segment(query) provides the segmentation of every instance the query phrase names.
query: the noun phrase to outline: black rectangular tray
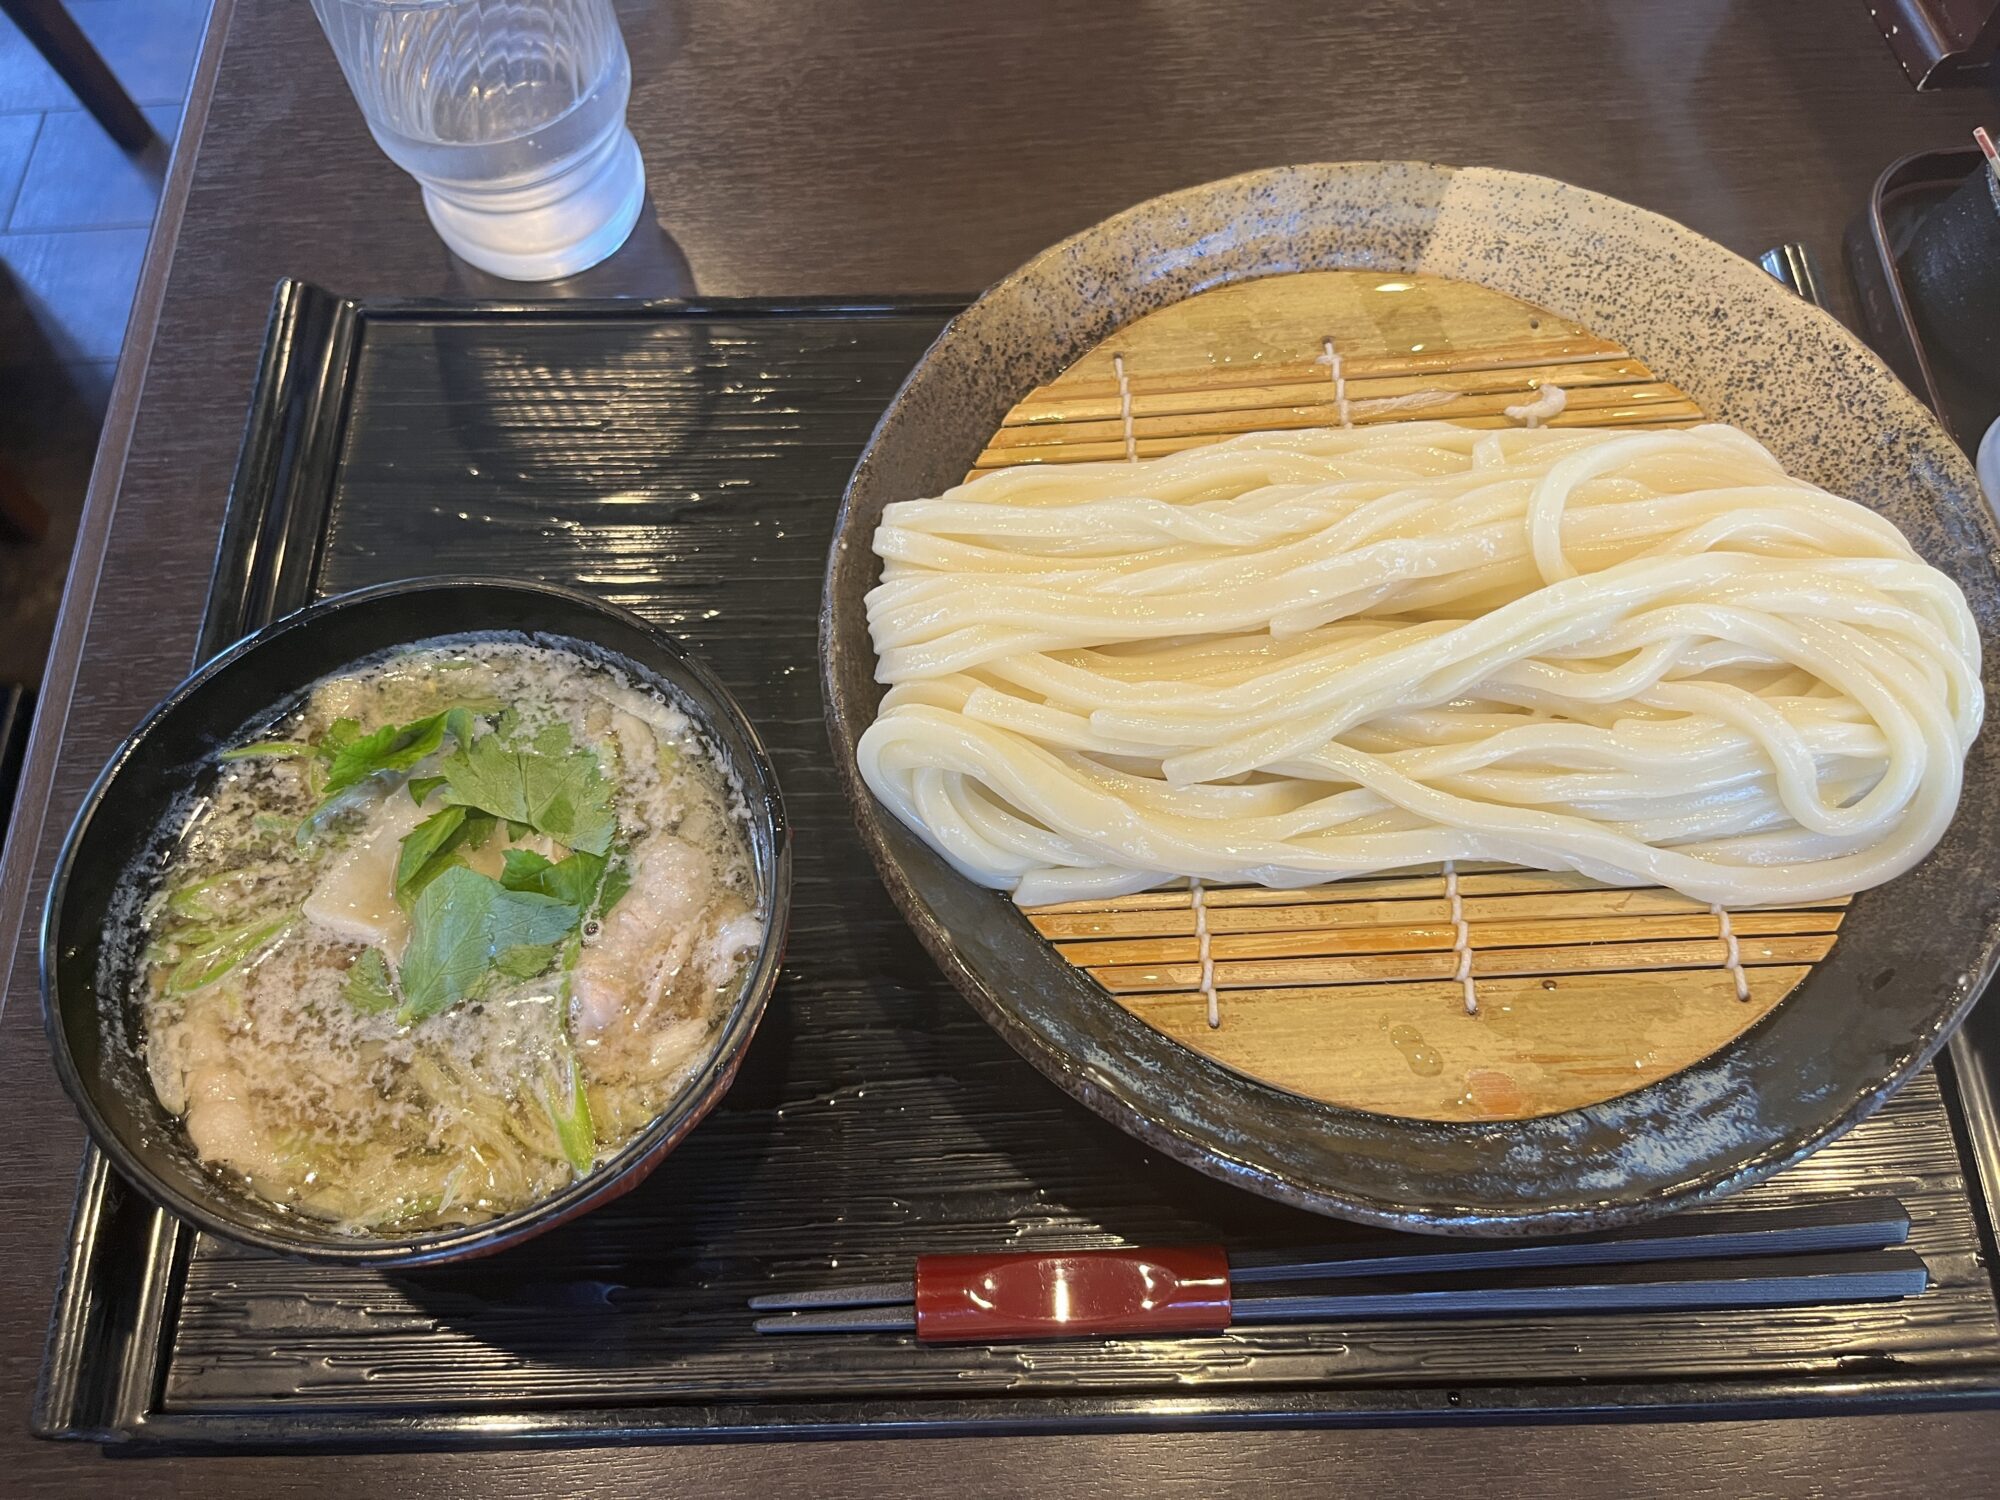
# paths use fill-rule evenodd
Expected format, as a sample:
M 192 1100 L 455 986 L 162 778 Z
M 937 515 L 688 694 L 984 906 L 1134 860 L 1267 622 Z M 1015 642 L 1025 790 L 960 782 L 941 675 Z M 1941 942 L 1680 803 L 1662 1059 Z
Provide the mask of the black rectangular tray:
M 1994 1138 L 1982 1072 L 1929 1071 L 1854 1133 L 1739 1200 L 1767 1204 L 1868 1189 L 1902 1196 L 1934 1287 L 1908 1304 L 1793 1310 L 1267 1328 L 1213 1337 L 928 1349 L 901 1335 L 776 1339 L 752 1333 L 745 1299 L 772 1288 L 899 1276 L 918 1250 L 1220 1240 L 1238 1248 L 1380 1244 L 1387 1236 L 1281 1208 L 1160 1159 L 1070 1101 L 1011 1052 L 950 989 L 905 930 L 853 837 L 822 729 L 814 634 L 824 550 L 846 475 L 885 401 L 953 309 L 925 303 L 357 304 L 291 283 L 280 287 L 200 645 L 207 654 L 308 598 L 422 572 L 483 572 L 577 583 L 663 623 L 710 661 L 767 735 L 798 834 L 797 894 L 786 974 L 736 1086 L 716 1112 L 638 1192 L 528 1245 L 463 1267 L 402 1274 L 291 1263 L 200 1236 L 143 1202 L 93 1153 L 87 1160 L 34 1423 L 41 1435 L 150 1445 L 363 1446 L 1371 1421 L 1454 1421 L 1696 1412 L 1717 1415 L 1991 1400 L 2000 1394 L 2000 1314 L 1988 1261 L 1992 1217 L 1976 1176 Z

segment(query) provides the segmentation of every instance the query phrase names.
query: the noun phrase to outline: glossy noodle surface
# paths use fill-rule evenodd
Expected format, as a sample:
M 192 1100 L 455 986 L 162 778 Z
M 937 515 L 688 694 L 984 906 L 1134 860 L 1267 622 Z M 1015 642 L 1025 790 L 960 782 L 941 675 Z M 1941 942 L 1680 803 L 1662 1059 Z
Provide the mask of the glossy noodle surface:
M 1789 476 L 1761 446 L 1735 428 L 1486 430 L 1424 421 L 1246 436 L 1143 462 L 1019 467 L 981 476 L 940 496 L 889 505 L 874 541 L 885 568 L 867 608 L 886 699 L 858 752 L 873 792 L 965 873 L 1030 905 L 1135 892 L 1181 877 L 1286 887 L 1454 860 L 1576 871 L 1613 885 L 1664 885 L 1704 902 L 1750 906 L 1832 899 L 1894 877 L 1934 847 L 1956 807 L 1963 755 L 1983 719 L 1977 632 L 1960 591 L 1875 513 Z

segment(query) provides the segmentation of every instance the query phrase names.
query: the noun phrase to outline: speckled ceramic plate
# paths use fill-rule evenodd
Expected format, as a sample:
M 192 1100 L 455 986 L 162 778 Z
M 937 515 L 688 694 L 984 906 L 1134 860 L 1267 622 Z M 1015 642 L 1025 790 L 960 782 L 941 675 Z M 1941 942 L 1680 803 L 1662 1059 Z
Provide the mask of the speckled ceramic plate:
M 1849 332 L 1742 259 L 1679 225 L 1616 200 L 1529 175 L 1411 163 L 1305 165 L 1254 173 L 1146 202 L 1050 250 L 997 285 L 943 331 L 884 415 L 850 482 L 829 560 L 822 626 L 823 668 L 834 757 L 881 875 L 928 950 L 992 1025 L 1054 1081 L 1112 1122 L 1198 1169 L 1298 1206 L 1396 1227 L 1470 1233 L 1537 1233 L 1609 1227 L 1719 1196 L 1793 1162 L 1864 1117 L 1930 1059 L 1975 1000 L 1995 964 L 2000 904 L 1981 867 L 1984 851 L 2000 844 L 1995 735 L 1974 745 L 1959 815 L 1944 843 L 1916 870 L 1855 900 L 1838 945 L 1782 1007 L 1700 1064 L 1617 1100 L 1529 1121 L 1453 1125 L 1366 1114 L 1316 1102 L 1228 1071 L 1141 1024 L 1047 946 L 1005 898 L 962 879 L 874 801 L 855 771 L 854 746 L 880 701 L 861 600 L 879 571 L 869 543 L 886 502 L 937 492 L 962 478 L 1011 406 L 1130 321 L 1213 285 L 1301 270 L 1349 268 L 1428 273 L 1479 283 L 1549 309 L 1625 346 L 1715 416 L 1756 434 L 1794 472 L 1882 511 L 1965 590 L 1985 637 L 1987 694 L 1995 696 L 1996 532 L 1970 466 L 1925 410 Z

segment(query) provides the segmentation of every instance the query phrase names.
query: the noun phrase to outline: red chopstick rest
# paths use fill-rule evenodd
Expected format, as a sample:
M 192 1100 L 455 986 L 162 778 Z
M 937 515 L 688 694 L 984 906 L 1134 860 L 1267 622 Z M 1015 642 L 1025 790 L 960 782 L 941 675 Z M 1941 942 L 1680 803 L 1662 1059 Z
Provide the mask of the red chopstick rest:
M 1093 1335 L 1221 1332 L 1231 1324 L 1231 1296 L 1227 1256 L 1219 1247 L 1134 1248 L 1056 1252 L 920 1256 L 914 1275 L 916 1328 L 921 1341 L 970 1342 Z

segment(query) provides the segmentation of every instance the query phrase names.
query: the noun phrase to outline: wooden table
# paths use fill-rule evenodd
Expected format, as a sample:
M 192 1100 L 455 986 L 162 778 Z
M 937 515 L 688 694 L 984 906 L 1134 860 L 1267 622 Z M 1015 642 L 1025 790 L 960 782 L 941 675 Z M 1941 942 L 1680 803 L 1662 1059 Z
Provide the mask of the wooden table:
M 815 5 L 636 0 L 623 4 L 637 82 L 631 118 L 649 166 L 653 204 L 625 252 L 552 294 L 958 293 L 980 287 L 1043 246 L 1145 196 L 1262 165 L 1313 159 L 1415 157 L 1545 172 L 1667 213 L 1747 254 L 1795 237 L 1816 249 L 1842 299 L 1838 236 L 1882 165 L 1908 151 L 1962 143 L 1993 97 L 1912 94 L 1858 0 L 1218 0 L 1081 5 L 1058 0 L 825 0 Z M 507 288 L 454 262 L 424 223 L 414 187 L 372 145 L 306 6 L 295 0 L 218 0 L 116 385 L 0 888 L 0 951 L 14 956 L 0 1036 L 0 1246 L 0 1493 L 117 1492 L 203 1496 L 551 1494 L 1221 1494 L 1637 1492 L 1668 1483 L 1678 1494 L 1983 1492 L 2000 1457 L 2000 1413 L 1982 1411 L 1721 1424 L 1285 1432 L 344 1457 L 154 1457 L 112 1466 L 96 1450 L 35 1442 L 25 1429 L 82 1136 L 46 1061 L 34 985 L 34 922 L 51 853 L 81 793 L 114 743 L 187 669 L 272 283 L 293 274 L 350 294 L 494 294 Z

